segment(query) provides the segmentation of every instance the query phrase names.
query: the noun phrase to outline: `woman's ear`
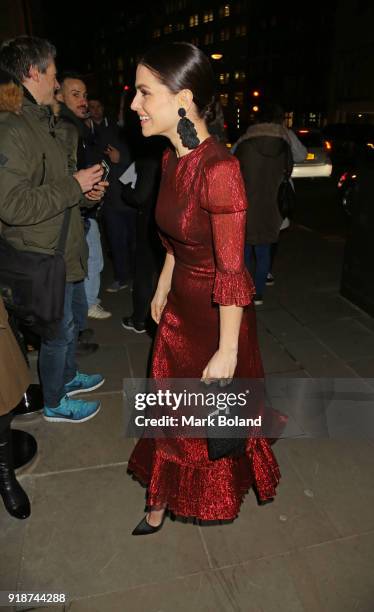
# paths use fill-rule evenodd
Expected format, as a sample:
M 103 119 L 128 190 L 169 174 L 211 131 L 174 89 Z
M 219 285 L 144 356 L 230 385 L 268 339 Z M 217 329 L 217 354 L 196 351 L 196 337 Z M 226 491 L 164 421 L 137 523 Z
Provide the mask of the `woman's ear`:
M 178 97 L 178 103 L 179 107 L 183 107 L 186 111 L 187 114 L 193 103 L 193 95 L 192 91 L 188 89 L 184 89 L 179 92 Z

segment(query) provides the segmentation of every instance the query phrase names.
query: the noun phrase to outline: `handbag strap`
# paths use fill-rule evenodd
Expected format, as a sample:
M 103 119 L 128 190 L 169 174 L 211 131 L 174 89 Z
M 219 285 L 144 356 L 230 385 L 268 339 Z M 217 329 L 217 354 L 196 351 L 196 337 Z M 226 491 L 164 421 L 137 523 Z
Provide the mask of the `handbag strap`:
M 66 208 L 64 214 L 64 218 L 60 234 L 59 239 L 56 250 L 55 251 L 56 253 L 60 253 L 62 255 L 64 254 L 67 237 L 69 226 L 71 214 L 71 208 Z

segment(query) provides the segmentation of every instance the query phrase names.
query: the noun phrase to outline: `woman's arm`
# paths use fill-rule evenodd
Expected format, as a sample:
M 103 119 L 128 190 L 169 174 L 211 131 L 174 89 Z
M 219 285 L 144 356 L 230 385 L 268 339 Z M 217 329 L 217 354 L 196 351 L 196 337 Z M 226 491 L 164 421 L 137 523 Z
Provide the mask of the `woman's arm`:
M 167 252 L 163 268 L 160 275 L 156 291 L 151 303 L 151 314 L 154 321 L 158 324 L 160 321 L 162 313 L 166 305 L 168 293 L 170 292 L 173 272 L 175 263 L 175 259 L 173 253 Z
M 207 365 L 203 372 L 202 379 L 206 381 L 221 379 L 232 379 L 237 365 L 238 342 L 239 334 L 243 311 L 243 308 L 234 305 L 228 306 L 219 305 L 220 319 L 220 336 L 219 347 Z

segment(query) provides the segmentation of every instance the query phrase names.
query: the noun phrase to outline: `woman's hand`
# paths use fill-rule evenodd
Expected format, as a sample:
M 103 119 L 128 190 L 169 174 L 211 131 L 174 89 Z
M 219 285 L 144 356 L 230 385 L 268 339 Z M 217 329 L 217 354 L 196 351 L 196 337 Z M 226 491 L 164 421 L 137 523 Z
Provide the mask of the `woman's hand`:
M 166 288 L 159 284 L 157 288 L 154 296 L 151 303 L 151 315 L 154 321 L 159 324 L 161 317 L 163 311 L 165 307 L 167 302 L 167 298 L 170 288 Z
M 204 370 L 202 376 L 201 381 L 208 385 L 214 382 L 226 380 L 226 383 L 221 382 L 220 385 L 229 384 L 234 376 L 237 363 L 237 351 L 233 350 L 227 351 L 219 348 L 215 353 L 210 360 Z

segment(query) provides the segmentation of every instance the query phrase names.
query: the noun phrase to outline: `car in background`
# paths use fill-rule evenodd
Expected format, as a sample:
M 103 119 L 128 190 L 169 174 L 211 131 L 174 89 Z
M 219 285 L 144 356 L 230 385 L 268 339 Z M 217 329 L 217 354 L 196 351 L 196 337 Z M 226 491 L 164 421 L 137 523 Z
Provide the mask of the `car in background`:
M 368 142 L 362 145 L 356 145 L 354 158 L 351 158 L 344 169 L 340 174 L 337 185 L 340 195 L 340 201 L 343 209 L 350 217 L 354 211 L 354 207 L 358 197 L 359 181 L 362 168 L 373 167 L 374 157 L 374 143 Z
M 329 154 L 331 147 L 331 143 L 324 138 L 323 134 L 319 131 L 305 128 L 297 130 L 295 132 L 300 141 L 307 148 L 307 156 L 305 160 L 294 164 L 293 171 L 291 176 L 296 179 L 301 178 L 327 178 L 331 176 L 332 170 L 332 163 Z
M 340 173 L 350 165 L 355 164 L 355 160 L 362 149 L 366 147 L 370 147 L 374 148 L 374 125 L 370 124 L 360 124 L 339 123 L 335 124 L 328 124 L 323 129 L 323 134 L 326 140 L 330 142 L 331 146 L 330 156 L 332 160 L 334 168 Z

